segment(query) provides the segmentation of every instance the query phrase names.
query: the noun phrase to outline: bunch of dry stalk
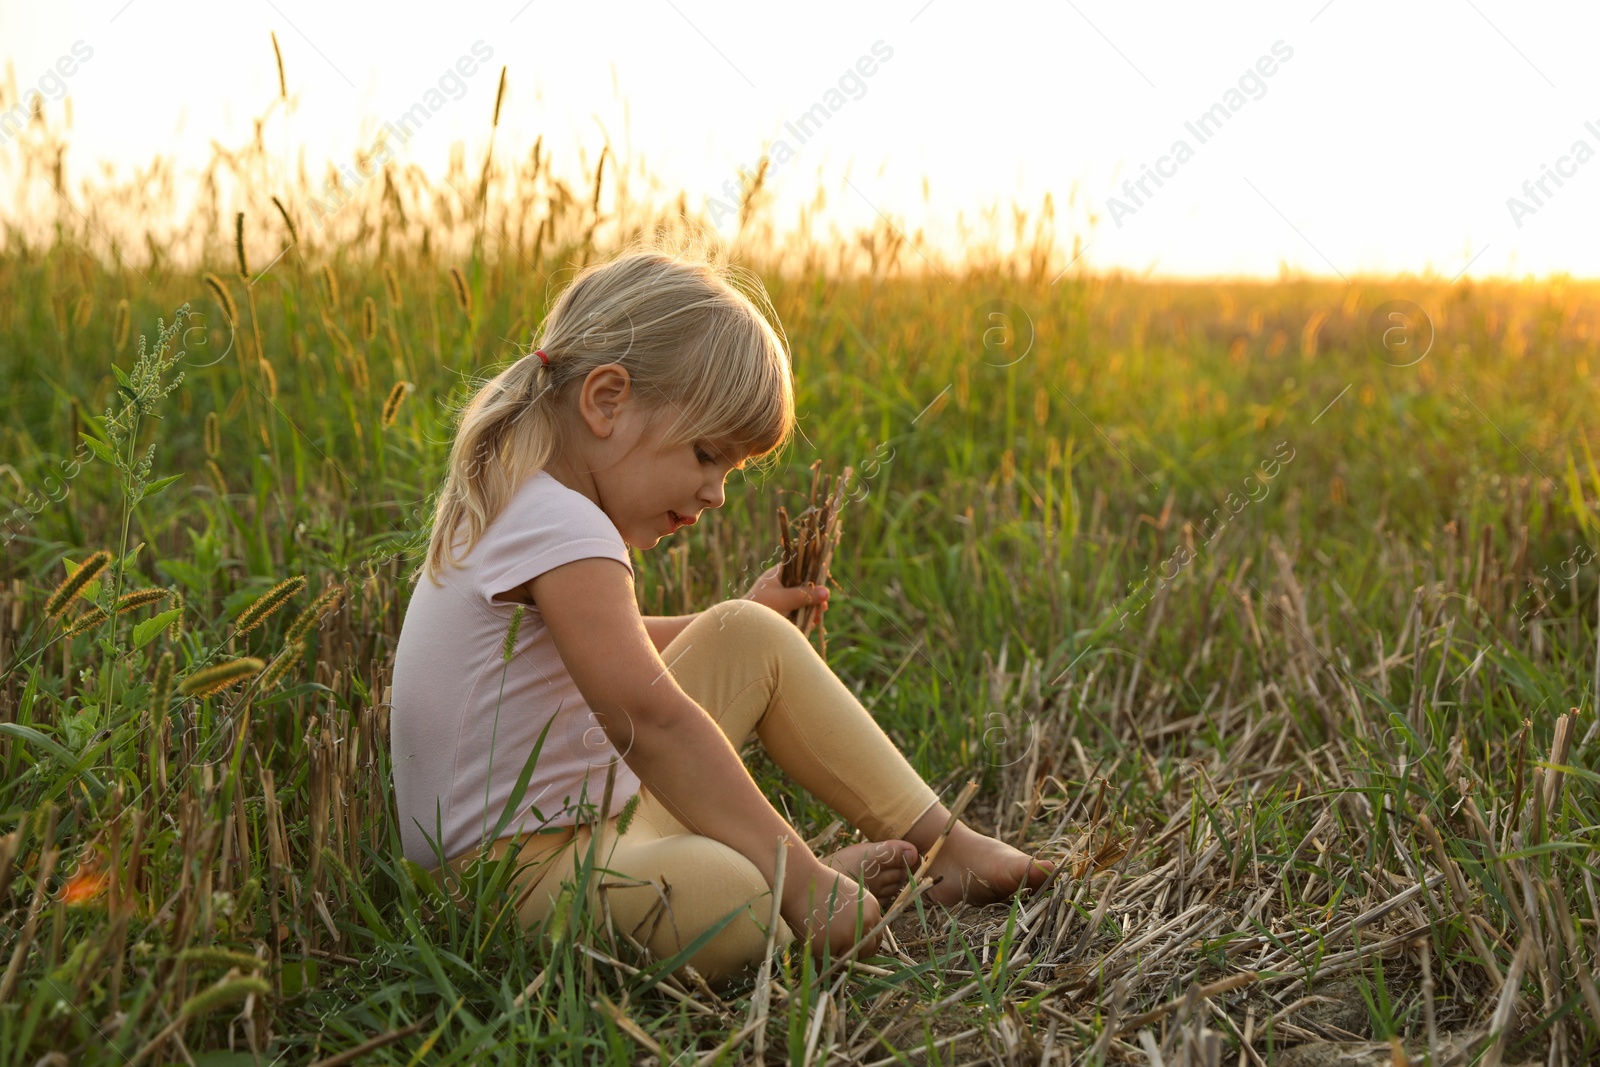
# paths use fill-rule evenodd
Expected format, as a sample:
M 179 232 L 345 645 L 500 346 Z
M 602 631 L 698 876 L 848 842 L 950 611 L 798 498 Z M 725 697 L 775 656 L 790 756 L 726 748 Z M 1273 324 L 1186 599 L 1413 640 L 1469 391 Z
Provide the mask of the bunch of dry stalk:
M 781 583 L 789 587 L 812 583 L 826 586 L 832 554 L 841 534 L 841 511 L 846 486 L 853 470 L 847 465 L 837 477 L 821 475 L 821 459 L 811 465 L 813 479 L 806 509 L 791 521 L 785 507 L 779 505 L 777 513 L 782 548 Z M 826 656 L 826 631 L 823 622 L 823 603 L 813 603 L 797 609 L 787 616 L 809 637 L 813 629 L 817 630 L 819 651 Z

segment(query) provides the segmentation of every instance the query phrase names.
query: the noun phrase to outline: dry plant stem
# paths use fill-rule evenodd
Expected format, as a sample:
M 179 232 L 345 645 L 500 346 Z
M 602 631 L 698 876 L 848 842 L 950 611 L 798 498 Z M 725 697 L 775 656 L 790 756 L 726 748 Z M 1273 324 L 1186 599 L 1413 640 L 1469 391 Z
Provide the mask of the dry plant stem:
M 373 1038 L 342 1053 L 318 1061 L 311 1067 L 338 1067 L 355 1062 L 360 1058 L 421 1031 L 432 1021 L 432 1017 L 425 1017 L 403 1028 L 397 1029 Z
M 9 1002 L 14 991 L 30 946 L 37 930 L 39 916 L 48 897 L 48 881 L 59 857 L 59 850 L 50 846 L 57 820 L 57 810 L 52 805 L 47 816 L 45 833 L 41 839 L 42 856 L 28 913 L 5 974 L 0 980 L 0 1003 Z
M 846 466 L 836 480 L 820 475 L 821 459 L 812 463 L 813 480 L 807 507 L 792 523 L 785 507 L 776 509 L 782 546 L 781 584 L 792 587 L 812 583 L 823 585 L 827 583 L 832 554 L 841 534 L 840 513 L 844 500 L 844 492 L 853 469 Z M 823 604 L 812 604 L 795 610 L 788 616 L 808 637 L 812 629 L 819 629 L 819 652 L 826 655 L 826 633 L 822 623 Z

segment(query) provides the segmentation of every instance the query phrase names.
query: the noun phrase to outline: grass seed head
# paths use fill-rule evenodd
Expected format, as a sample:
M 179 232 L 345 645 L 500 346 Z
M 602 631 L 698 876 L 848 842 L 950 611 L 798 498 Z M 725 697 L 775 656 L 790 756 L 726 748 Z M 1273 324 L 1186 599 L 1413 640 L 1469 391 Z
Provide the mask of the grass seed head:
M 344 595 L 344 588 L 338 584 L 325 589 L 291 624 L 285 635 L 286 642 L 291 643 L 301 642 L 311 629 L 337 608 Z
M 119 352 L 126 344 L 131 323 L 131 318 L 129 302 L 126 298 L 121 298 L 117 303 L 114 315 L 113 336 L 113 349 Z
M 92 629 L 105 622 L 108 617 L 106 612 L 101 607 L 95 607 L 76 617 L 64 632 L 65 636 L 72 637 Z
M 102 549 L 89 556 L 79 568 L 60 583 L 48 599 L 45 606 L 46 616 L 52 618 L 59 616 L 71 602 L 112 560 L 111 552 Z
M 203 276 L 203 282 L 211 289 L 228 320 L 230 326 L 235 326 L 239 320 L 237 307 L 225 283 L 214 273 L 207 272 Z
M 213 946 L 200 946 L 183 949 L 177 955 L 177 959 L 187 963 L 216 966 L 227 968 L 254 969 L 263 969 L 266 965 L 266 961 L 246 953 Z
M 280 98 L 287 101 L 287 94 L 286 81 L 282 56 L 278 40 L 274 31 L 270 31 L 280 88 Z
M 413 387 L 409 382 L 403 380 L 397 382 L 391 390 L 385 402 L 382 413 L 381 422 L 382 426 L 386 428 L 392 426 L 396 419 L 402 402 Z
M 226 496 L 229 491 L 223 474 L 220 468 L 213 459 L 208 458 L 206 462 L 207 469 L 212 478 L 216 492 L 220 496 Z
M 271 200 L 281 217 L 289 234 L 291 246 L 299 243 L 298 232 L 286 207 L 275 194 Z
M 214 459 L 220 456 L 221 452 L 220 427 L 220 419 L 217 412 L 213 411 L 208 413 L 204 421 L 204 448 L 207 456 Z
M 616 832 L 618 836 L 624 835 L 639 804 L 639 794 L 635 793 L 625 803 L 618 817 Z
M 340 302 L 340 291 L 336 277 L 329 264 L 324 264 L 320 271 L 323 281 L 329 306 L 337 307 Z
M 503 643 L 502 654 L 503 661 L 510 662 L 514 655 L 516 643 L 525 612 L 525 606 L 517 603 L 512 612 L 507 632 Z
M 291 598 L 303 590 L 307 579 L 303 576 L 294 576 L 279 583 L 256 599 L 238 618 L 235 623 L 234 635 L 243 635 L 258 626 L 287 602 Z
M 265 383 L 266 392 L 269 399 L 276 400 L 278 395 L 278 379 L 272 364 L 265 356 L 261 356 L 258 360 L 261 375 Z
M 254 657 L 241 657 L 191 673 L 179 684 L 178 689 L 183 695 L 203 698 L 261 672 L 265 665 L 262 660 Z
M 369 296 L 364 298 L 363 309 L 363 338 L 365 342 L 370 343 L 376 338 L 378 326 L 377 309 L 374 300 Z
M 175 642 L 181 639 L 183 614 L 186 604 L 185 598 L 178 589 L 173 588 L 172 592 L 174 608 L 178 613 L 174 618 L 168 630 L 170 640 Z
M 390 306 L 397 310 L 403 308 L 402 295 L 397 275 L 393 267 L 389 262 L 385 261 L 382 265 L 387 295 Z
M 289 668 L 295 664 L 304 651 L 302 642 L 296 641 L 287 644 L 278 654 L 262 674 L 260 682 L 260 690 L 264 692 L 271 689 L 287 672 Z
M 262 978 L 250 977 L 221 982 L 190 997 L 181 1007 L 179 1015 L 184 1018 L 205 1014 L 216 1009 L 241 1001 L 252 995 L 263 998 L 272 992 L 273 987 Z
M 472 313 L 471 296 L 461 272 L 458 268 L 451 266 L 450 274 L 458 306 L 464 315 L 470 318 Z
M 118 614 L 164 600 L 171 596 L 171 590 L 163 588 L 146 588 L 131 591 L 122 595 L 114 602 L 112 613 Z
M 497 128 L 506 87 L 506 80 L 507 68 L 503 65 L 499 81 L 492 120 L 492 129 Z
M 244 248 L 244 233 L 245 217 L 243 212 L 236 212 L 235 233 L 235 245 L 239 274 L 242 279 L 248 281 L 251 276 L 249 271 Z
M 164 652 L 157 666 L 156 673 L 150 689 L 149 700 L 150 726 L 155 727 L 165 720 L 168 702 L 170 698 L 175 664 L 175 657 L 171 650 Z

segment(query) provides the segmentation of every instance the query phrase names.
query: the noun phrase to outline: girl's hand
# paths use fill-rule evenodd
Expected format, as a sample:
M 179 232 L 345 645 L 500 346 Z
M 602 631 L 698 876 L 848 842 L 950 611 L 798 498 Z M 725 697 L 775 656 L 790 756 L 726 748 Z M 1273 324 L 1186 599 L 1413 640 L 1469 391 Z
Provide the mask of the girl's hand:
M 785 885 L 782 915 L 795 936 L 820 962 L 825 950 L 835 958 L 851 949 L 860 940 L 865 940 L 860 957 L 876 955 L 884 932 L 871 933 L 882 917 L 882 907 L 876 898 L 851 877 L 832 870 L 819 862 L 813 877 L 795 879 Z
M 791 587 L 782 585 L 780 578 L 781 565 L 774 565 L 760 576 L 743 598 L 760 603 L 787 617 L 797 609 L 816 604 L 825 610 L 830 592 L 826 586 L 814 583 Z

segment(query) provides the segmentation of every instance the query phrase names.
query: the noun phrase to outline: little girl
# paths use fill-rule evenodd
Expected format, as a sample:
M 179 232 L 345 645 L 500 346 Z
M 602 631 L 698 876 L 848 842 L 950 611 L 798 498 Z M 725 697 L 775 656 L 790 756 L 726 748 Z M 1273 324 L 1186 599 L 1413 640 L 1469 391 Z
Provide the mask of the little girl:
M 778 944 L 800 939 L 816 954 L 845 951 L 875 923 L 951 814 L 785 614 L 806 603 L 826 602 L 826 587 L 783 587 L 773 566 L 741 597 L 683 617 L 641 617 L 628 545 L 645 550 L 723 503 L 727 473 L 784 445 L 795 424 L 790 364 L 760 285 L 721 267 L 657 251 L 636 251 L 582 271 L 555 302 L 536 347 L 480 389 L 462 415 L 435 513 L 429 549 L 398 640 L 392 688 L 391 746 L 405 857 L 431 870 L 516 851 L 519 916 L 526 925 L 542 921 L 597 835 L 590 903 L 597 908 L 602 880 L 611 921 L 661 958 L 671 957 L 724 917 L 741 912 L 687 961 L 711 981 L 724 983 L 764 956 L 778 848 L 787 849 Z M 957 822 L 932 868 L 934 903 L 991 902 L 1042 883 L 1053 867 Z M 761 793 L 737 753 L 753 734 L 783 770 L 871 839 L 819 859 Z M 538 737 L 549 725 L 531 780 L 502 837 L 488 842 Z M 608 768 L 615 773 L 608 819 L 596 816 Z M 625 833 L 618 836 L 616 816 L 634 793 L 640 799 Z

